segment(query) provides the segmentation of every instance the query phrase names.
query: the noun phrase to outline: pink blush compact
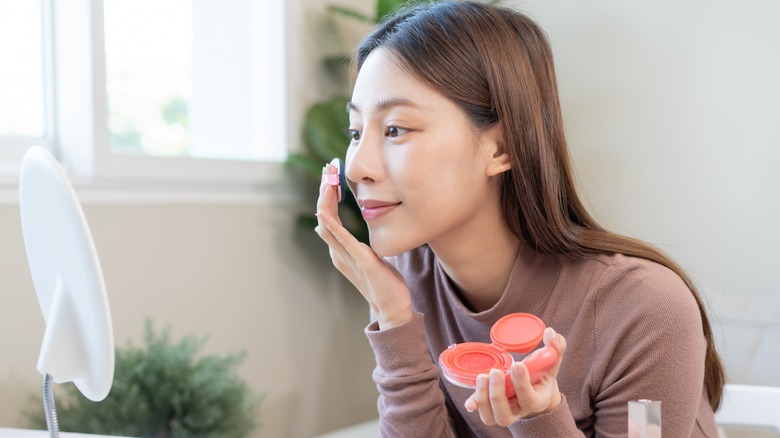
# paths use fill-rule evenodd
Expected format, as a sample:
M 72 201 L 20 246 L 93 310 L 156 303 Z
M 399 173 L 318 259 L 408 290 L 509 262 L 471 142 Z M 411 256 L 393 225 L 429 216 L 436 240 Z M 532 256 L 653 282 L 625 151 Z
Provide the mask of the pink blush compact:
M 439 355 L 439 363 L 444 377 L 453 384 L 468 388 L 475 388 L 478 375 L 489 373 L 492 368 L 502 370 L 506 375 L 506 392 L 508 399 L 515 396 L 514 386 L 509 375 L 509 371 L 514 359 L 510 353 L 528 353 L 538 346 L 544 335 L 545 325 L 538 317 L 525 313 L 513 313 L 500 318 L 491 329 L 490 335 L 492 343 L 470 342 L 451 345 Z M 529 355 L 522 361 L 529 371 L 531 383 L 536 383 L 550 371 L 557 361 L 558 357 L 557 349 L 550 346 L 541 349 Z

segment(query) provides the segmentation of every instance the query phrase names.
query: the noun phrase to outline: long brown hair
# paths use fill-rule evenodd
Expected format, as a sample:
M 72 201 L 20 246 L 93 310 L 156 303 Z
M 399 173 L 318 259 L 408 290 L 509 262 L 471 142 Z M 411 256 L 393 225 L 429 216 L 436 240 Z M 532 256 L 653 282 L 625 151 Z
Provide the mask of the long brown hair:
M 589 214 L 577 195 L 564 131 L 551 49 L 545 33 L 530 18 L 515 10 L 472 2 L 438 2 L 402 11 L 382 23 L 360 43 L 354 56 L 358 71 L 368 55 L 379 46 L 391 51 L 406 71 L 424 81 L 461 107 L 475 128 L 482 129 L 499 123 L 504 136 L 504 145 L 512 161 L 512 169 L 503 175 L 502 202 L 506 221 L 516 234 L 542 252 L 578 257 L 596 253 L 620 253 L 650 260 L 667 267 L 680 276 L 692 293 L 698 305 L 707 346 L 705 365 L 705 386 L 710 404 L 715 410 L 719 406 L 725 377 L 722 365 L 714 345 L 713 335 L 705 307 L 692 281 L 682 268 L 656 248 L 644 242 L 604 230 Z

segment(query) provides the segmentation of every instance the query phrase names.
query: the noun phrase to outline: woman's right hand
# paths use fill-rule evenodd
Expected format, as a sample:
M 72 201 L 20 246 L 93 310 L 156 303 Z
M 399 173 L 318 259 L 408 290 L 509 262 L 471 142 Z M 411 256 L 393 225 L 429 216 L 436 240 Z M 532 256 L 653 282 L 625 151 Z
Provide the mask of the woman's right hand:
M 322 181 L 317 206 L 318 225 L 314 230 L 328 245 L 331 258 L 334 265 L 360 292 L 368 302 L 372 312 L 377 319 L 381 331 L 408 322 L 412 317 L 411 297 L 407 285 L 399 272 L 377 254 L 367 245 L 359 241 L 344 228 L 338 216 L 338 187 L 330 185 Z M 326 173 L 336 173 L 335 166 L 328 164 L 325 169 Z

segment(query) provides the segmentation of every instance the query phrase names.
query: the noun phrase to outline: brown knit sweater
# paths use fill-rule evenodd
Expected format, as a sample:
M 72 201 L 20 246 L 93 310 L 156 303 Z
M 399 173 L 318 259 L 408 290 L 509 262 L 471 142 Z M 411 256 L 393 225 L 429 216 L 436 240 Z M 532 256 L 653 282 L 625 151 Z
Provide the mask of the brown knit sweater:
M 380 394 L 378 403 L 382 436 L 411 438 L 462 437 L 627 437 L 627 401 L 643 399 L 661 400 L 663 437 L 717 437 L 717 428 L 703 389 L 705 344 L 699 312 L 691 293 L 678 276 L 663 266 L 641 259 L 617 255 L 573 259 L 541 254 L 524 245 L 521 249 L 502 297 L 493 308 L 479 313 L 471 312 L 459 298 L 457 291 L 427 245 L 389 260 L 403 275 L 411 292 L 415 315 L 408 323 L 381 332 L 373 322 L 365 331 L 375 352 L 377 366 L 373 374 Z M 436 358 L 450 344 L 465 342 L 490 342 L 489 329 L 500 317 L 513 312 L 534 313 L 567 339 L 567 347 L 557 379 L 564 401 L 556 411 L 530 419 L 522 419 L 509 427 L 484 426 L 477 412 L 468 413 L 463 402 L 474 391 L 456 386 L 441 378 Z

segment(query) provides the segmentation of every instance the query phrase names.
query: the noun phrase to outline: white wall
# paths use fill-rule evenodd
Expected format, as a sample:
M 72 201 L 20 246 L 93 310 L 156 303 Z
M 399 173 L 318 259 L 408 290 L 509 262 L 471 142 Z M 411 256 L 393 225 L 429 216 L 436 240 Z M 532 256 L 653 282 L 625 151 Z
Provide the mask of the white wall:
M 750 0 L 738 3 L 704 0 L 633 2 L 618 0 L 542 0 L 513 2 L 540 22 L 552 39 L 567 133 L 579 180 L 595 215 L 609 228 L 651 241 L 675 257 L 693 276 L 717 314 L 714 323 L 731 381 L 761 384 L 780 385 L 780 376 L 770 365 L 780 359 L 780 259 L 777 249 L 780 244 L 780 119 L 780 3 L 770 0 Z

